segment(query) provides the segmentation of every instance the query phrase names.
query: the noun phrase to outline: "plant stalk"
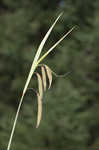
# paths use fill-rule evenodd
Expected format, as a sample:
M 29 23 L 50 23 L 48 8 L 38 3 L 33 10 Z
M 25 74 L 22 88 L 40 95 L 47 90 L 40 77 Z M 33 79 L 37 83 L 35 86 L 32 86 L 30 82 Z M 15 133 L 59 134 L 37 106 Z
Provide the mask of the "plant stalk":
M 7 150 L 10 150 L 11 145 L 13 136 L 14 134 L 15 129 L 18 117 L 20 110 L 23 100 L 24 94 L 22 94 L 22 96 L 17 110 L 14 122 L 13 126 L 10 137 L 7 148 Z

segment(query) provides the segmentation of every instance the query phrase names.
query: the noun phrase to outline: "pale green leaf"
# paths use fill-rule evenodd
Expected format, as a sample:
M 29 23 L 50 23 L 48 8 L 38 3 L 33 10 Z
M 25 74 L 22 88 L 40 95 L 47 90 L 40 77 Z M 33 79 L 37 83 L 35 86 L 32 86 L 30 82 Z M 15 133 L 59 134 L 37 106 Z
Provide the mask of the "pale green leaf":
M 51 51 L 64 39 L 69 33 L 73 32 L 72 31 L 75 27 L 75 26 L 67 32 L 64 36 L 51 47 L 43 56 L 42 55 L 38 61 L 38 65 Z

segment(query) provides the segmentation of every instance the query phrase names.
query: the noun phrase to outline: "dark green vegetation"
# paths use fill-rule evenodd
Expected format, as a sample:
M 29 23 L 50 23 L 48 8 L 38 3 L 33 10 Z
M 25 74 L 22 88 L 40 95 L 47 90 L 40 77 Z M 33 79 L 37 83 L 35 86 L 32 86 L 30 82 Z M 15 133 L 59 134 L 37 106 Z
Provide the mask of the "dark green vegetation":
M 46 0 L 36 1 L 38 0 L 22 0 L 18 1 L 12 0 L 1 0 L 0 3 L 0 149 L 6 149 L 12 126 L 15 115 L 25 82 L 30 69 L 31 64 L 39 44 L 50 26 L 59 14 L 60 12 L 64 11 L 63 15 L 55 27 L 45 47 L 45 51 L 55 43 L 61 36 L 75 25 L 79 26 L 72 32 L 43 62 L 47 64 L 55 71 L 60 74 L 62 74 L 67 71 L 73 71 L 67 78 L 54 78 L 52 89 L 45 94 L 43 101 L 43 117 L 39 128 L 35 129 L 36 122 L 37 108 L 36 95 L 30 90 L 28 90 L 24 100 L 17 124 L 12 144 L 11 149 L 16 150 L 53 150 L 57 149 L 68 150 L 99 150 L 99 47 L 99 0 L 65 0 L 61 1 L 57 0 L 50 1 Z M 31 83 L 30 87 L 37 87 L 36 81 Z

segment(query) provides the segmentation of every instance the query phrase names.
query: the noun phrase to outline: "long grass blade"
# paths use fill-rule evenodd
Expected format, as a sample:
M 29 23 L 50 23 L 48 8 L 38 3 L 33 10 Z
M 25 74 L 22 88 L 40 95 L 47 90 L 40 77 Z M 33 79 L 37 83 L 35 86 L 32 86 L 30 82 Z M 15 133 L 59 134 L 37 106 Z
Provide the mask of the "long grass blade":
M 75 26 L 67 32 L 64 36 L 51 47 L 43 56 L 41 56 L 37 63 L 39 64 L 51 51 L 64 39 L 67 35 L 73 31 L 76 26 Z
M 40 55 L 45 43 L 47 40 L 53 28 L 63 13 L 60 13 L 60 14 L 54 22 L 52 26 L 50 28 L 41 42 L 41 44 L 40 44 L 34 59 L 34 61 L 37 61 Z

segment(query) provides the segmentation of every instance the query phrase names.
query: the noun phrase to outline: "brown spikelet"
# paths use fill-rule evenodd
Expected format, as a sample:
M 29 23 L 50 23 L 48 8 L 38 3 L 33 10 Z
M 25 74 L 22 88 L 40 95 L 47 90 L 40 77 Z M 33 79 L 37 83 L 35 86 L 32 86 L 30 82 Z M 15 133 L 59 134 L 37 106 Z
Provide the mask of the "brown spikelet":
M 38 128 L 41 120 L 42 114 L 42 100 L 41 96 L 37 93 L 38 106 L 37 121 L 36 128 Z
M 42 80 L 40 74 L 36 72 L 37 77 L 38 81 L 38 86 L 39 94 L 42 100 L 43 94 L 43 89 Z
M 46 90 L 46 74 L 44 66 L 41 66 L 42 78 L 43 85 L 44 89 L 45 92 Z
M 46 69 L 47 74 L 49 82 L 49 86 L 48 89 L 50 89 L 52 82 L 52 73 L 50 68 L 46 65 L 44 65 Z
M 42 102 L 43 92 L 43 88 L 41 76 L 40 77 L 39 73 L 36 72 L 36 73 L 38 80 L 38 87 L 39 93 L 37 93 L 38 109 L 37 118 L 37 123 L 36 127 L 37 129 L 39 125 L 41 120 L 42 112 Z

